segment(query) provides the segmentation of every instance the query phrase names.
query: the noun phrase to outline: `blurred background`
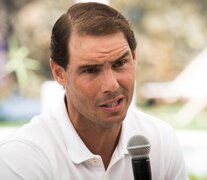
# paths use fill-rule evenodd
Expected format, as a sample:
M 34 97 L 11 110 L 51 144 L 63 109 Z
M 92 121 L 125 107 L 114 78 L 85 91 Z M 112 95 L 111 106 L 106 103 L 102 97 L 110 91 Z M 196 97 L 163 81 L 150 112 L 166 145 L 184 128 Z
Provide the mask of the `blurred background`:
M 144 1 L 140 0 L 110 0 L 97 2 L 109 4 L 123 13 L 129 20 L 135 32 L 138 43 L 137 52 L 137 74 L 134 104 L 142 110 L 148 113 L 160 118 L 169 123 L 175 128 L 184 153 L 187 169 L 191 180 L 203 180 L 207 179 L 207 156 L 206 158 L 207 147 L 207 106 L 207 0 L 167 0 L 148 0 Z M 55 98 L 54 94 L 58 93 L 61 89 L 53 80 L 49 65 L 49 59 L 50 55 L 49 48 L 50 38 L 52 26 L 62 13 L 71 5 L 76 1 L 69 0 L 59 0 L 58 2 L 54 0 L 0 0 L 0 138 L 20 127 L 31 119 L 32 116 L 39 114 L 42 110 L 47 109 L 51 101 L 51 97 Z

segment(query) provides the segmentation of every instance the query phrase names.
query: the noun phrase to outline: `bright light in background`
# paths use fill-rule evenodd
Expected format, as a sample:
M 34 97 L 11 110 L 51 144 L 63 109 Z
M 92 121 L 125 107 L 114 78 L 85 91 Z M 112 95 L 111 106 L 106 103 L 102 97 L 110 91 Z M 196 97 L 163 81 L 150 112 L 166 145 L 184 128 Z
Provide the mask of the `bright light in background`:
M 96 2 L 105 4 L 109 4 L 109 0 L 90 0 L 92 1 L 86 0 L 76 0 L 74 1 L 79 3 L 80 2 Z

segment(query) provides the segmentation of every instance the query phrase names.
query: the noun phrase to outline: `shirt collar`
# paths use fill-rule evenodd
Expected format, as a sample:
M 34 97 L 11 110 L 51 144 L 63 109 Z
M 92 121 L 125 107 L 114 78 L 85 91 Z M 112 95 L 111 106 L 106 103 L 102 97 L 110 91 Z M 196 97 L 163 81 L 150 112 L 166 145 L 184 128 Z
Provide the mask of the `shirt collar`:
M 64 93 L 56 104 L 52 109 L 51 112 L 55 118 L 63 136 L 63 142 L 66 146 L 68 155 L 73 162 L 77 164 L 90 159 L 95 156 L 88 150 L 88 149 L 83 142 L 74 128 L 69 118 L 66 107 L 65 100 L 65 95 Z
M 127 145 L 128 141 L 129 140 L 132 135 L 133 137 L 134 132 L 133 134 L 133 129 L 131 128 L 130 121 L 130 109 L 129 109 L 127 114 L 122 124 L 122 126 L 119 142 L 117 146 L 117 149 L 121 156 L 122 155 L 129 154 L 127 149 Z

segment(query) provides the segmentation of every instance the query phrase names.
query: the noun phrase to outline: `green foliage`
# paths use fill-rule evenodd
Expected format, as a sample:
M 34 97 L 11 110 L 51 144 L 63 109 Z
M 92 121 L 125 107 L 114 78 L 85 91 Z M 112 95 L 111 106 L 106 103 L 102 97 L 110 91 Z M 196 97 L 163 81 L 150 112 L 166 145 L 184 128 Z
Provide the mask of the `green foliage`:
M 192 175 L 188 178 L 190 178 L 190 180 L 207 180 L 207 177 L 200 177 Z
M 0 127 L 20 127 L 29 122 L 28 120 L 18 120 L 12 121 L 4 120 L 0 120 Z
M 36 60 L 29 58 L 28 57 L 29 51 L 27 47 L 23 46 L 18 46 L 17 42 L 15 38 L 11 38 L 9 43 L 8 60 L 5 67 L 6 75 L 12 74 L 12 72 L 15 76 L 17 81 L 17 83 L 20 89 L 20 91 L 22 91 L 28 86 L 29 82 L 37 77 L 34 72 L 35 71 L 37 71 L 39 67 L 39 62 Z

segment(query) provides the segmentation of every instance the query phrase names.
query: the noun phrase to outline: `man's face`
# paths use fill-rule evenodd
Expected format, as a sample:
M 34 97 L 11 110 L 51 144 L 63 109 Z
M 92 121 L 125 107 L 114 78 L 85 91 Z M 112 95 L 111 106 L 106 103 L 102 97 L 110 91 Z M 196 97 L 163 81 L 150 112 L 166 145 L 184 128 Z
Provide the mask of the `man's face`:
M 90 35 L 81 36 L 77 34 L 72 34 L 69 44 L 70 57 L 70 61 L 65 74 L 65 82 L 64 86 L 66 90 L 67 106 L 70 118 L 74 125 L 83 124 L 95 124 L 101 126 L 107 126 L 112 125 L 115 123 L 121 123 L 126 115 L 129 106 L 133 95 L 135 76 L 135 53 L 133 56 L 127 41 L 122 33 L 115 33 L 115 34 L 104 36 L 88 36 Z

